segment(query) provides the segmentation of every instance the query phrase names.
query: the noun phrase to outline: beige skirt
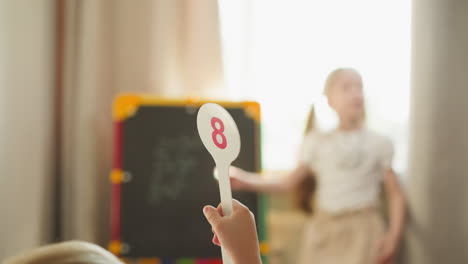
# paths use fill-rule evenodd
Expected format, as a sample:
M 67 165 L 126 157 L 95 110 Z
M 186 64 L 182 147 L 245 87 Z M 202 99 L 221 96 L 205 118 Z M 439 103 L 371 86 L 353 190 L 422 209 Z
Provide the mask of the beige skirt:
M 299 264 L 328 264 L 332 263 L 349 264 L 375 264 L 377 255 L 378 243 L 384 234 L 384 226 L 382 218 L 376 208 L 366 208 L 353 211 L 335 214 L 319 211 L 306 223 L 299 258 Z

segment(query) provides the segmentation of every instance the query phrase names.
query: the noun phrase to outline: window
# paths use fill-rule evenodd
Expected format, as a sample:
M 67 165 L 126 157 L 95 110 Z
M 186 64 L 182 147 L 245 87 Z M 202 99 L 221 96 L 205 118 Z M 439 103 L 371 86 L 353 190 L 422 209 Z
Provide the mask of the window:
M 278 1 L 272 0 L 238 1 L 220 0 L 220 11 L 225 69 L 229 96 L 236 99 L 249 99 L 258 101 L 262 104 L 263 164 L 265 169 L 289 169 L 296 164 L 298 148 L 300 144 L 307 114 L 312 103 L 317 104 L 319 121 L 322 126 L 330 126 L 335 122 L 333 113 L 327 107 L 322 95 L 323 83 L 327 74 L 336 67 L 353 67 L 360 71 L 364 80 L 367 108 L 367 122 L 369 127 L 393 139 L 396 150 L 394 166 L 399 173 L 406 171 L 408 118 L 409 112 L 409 95 L 411 4 L 406 0 L 385 1 L 365 0 Z

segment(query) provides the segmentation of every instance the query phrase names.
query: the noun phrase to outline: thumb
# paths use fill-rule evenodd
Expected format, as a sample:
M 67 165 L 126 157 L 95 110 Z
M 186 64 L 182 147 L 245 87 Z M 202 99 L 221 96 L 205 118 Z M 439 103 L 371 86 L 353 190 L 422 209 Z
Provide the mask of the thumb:
M 215 226 L 221 221 L 222 217 L 218 212 L 217 209 L 211 206 L 206 206 L 203 208 L 203 212 L 207 220 L 213 227 Z

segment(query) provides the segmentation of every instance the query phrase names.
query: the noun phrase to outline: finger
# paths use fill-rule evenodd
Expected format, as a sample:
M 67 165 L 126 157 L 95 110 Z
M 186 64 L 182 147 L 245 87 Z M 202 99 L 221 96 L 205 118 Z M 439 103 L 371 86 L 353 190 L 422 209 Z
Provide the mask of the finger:
M 220 216 L 224 216 L 222 208 L 222 206 L 220 203 L 217 208 L 216 208 L 218 212 L 220 215 Z
M 375 259 L 376 259 L 376 262 L 380 264 L 383 263 L 384 259 L 385 249 L 384 244 L 382 239 L 378 244 L 377 253 L 378 253 Z
M 203 208 L 203 212 L 207 220 L 211 225 L 212 227 L 217 226 L 222 219 L 222 217 L 218 212 L 218 210 L 211 206 L 206 206 Z
M 377 258 L 376 263 L 381 264 L 383 264 L 384 263 L 382 258 L 383 257 L 379 255 Z
M 216 246 L 221 246 L 219 239 L 217 236 L 218 235 L 214 235 L 212 240 L 213 244 L 218 245 Z
M 377 248 L 378 258 L 380 264 L 386 252 L 386 243 L 385 239 L 383 239 L 379 241 Z
M 388 253 L 384 255 L 383 258 L 383 262 L 386 263 L 390 263 L 392 261 L 393 257 L 392 253 L 390 252 L 386 252 Z
M 232 199 L 233 208 L 236 209 L 242 207 L 243 207 L 243 203 L 242 205 L 238 200 L 234 199 Z
M 234 211 L 245 210 L 245 209 L 251 211 L 246 206 L 237 200 L 235 199 L 232 200 L 233 205 L 233 209 Z
M 387 254 L 383 253 L 385 254 L 380 255 L 378 258 L 378 263 L 385 263 L 389 262 L 389 261 L 391 258 L 391 256 Z

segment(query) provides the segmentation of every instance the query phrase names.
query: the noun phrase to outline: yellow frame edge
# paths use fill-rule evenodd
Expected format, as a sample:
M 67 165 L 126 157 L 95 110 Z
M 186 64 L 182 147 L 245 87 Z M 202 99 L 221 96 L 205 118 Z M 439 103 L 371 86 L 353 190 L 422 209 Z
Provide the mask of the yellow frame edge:
M 240 102 L 216 100 L 212 100 L 190 97 L 186 99 L 179 99 L 155 96 L 135 94 L 121 94 L 116 97 L 113 106 L 113 117 L 115 121 L 122 121 L 134 115 L 139 107 L 143 105 L 181 106 L 192 105 L 196 107 L 199 107 L 204 104 L 209 102 L 216 103 L 225 107 L 241 107 L 245 109 L 246 114 L 254 120 L 259 123 L 261 119 L 260 103 L 253 101 L 240 101 Z
M 117 256 L 120 255 L 122 247 L 122 245 L 121 241 L 117 240 L 114 240 L 110 242 L 108 246 L 108 250 L 112 253 Z
M 161 260 L 158 258 L 139 258 L 137 262 L 139 264 L 161 264 Z
M 268 255 L 270 249 L 269 248 L 269 244 L 267 242 L 263 241 L 261 243 L 260 241 L 259 248 L 260 246 L 260 251 L 261 255 Z
M 119 169 L 113 169 L 110 174 L 110 179 L 111 183 L 116 184 L 121 184 L 123 181 L 123 171 Z

